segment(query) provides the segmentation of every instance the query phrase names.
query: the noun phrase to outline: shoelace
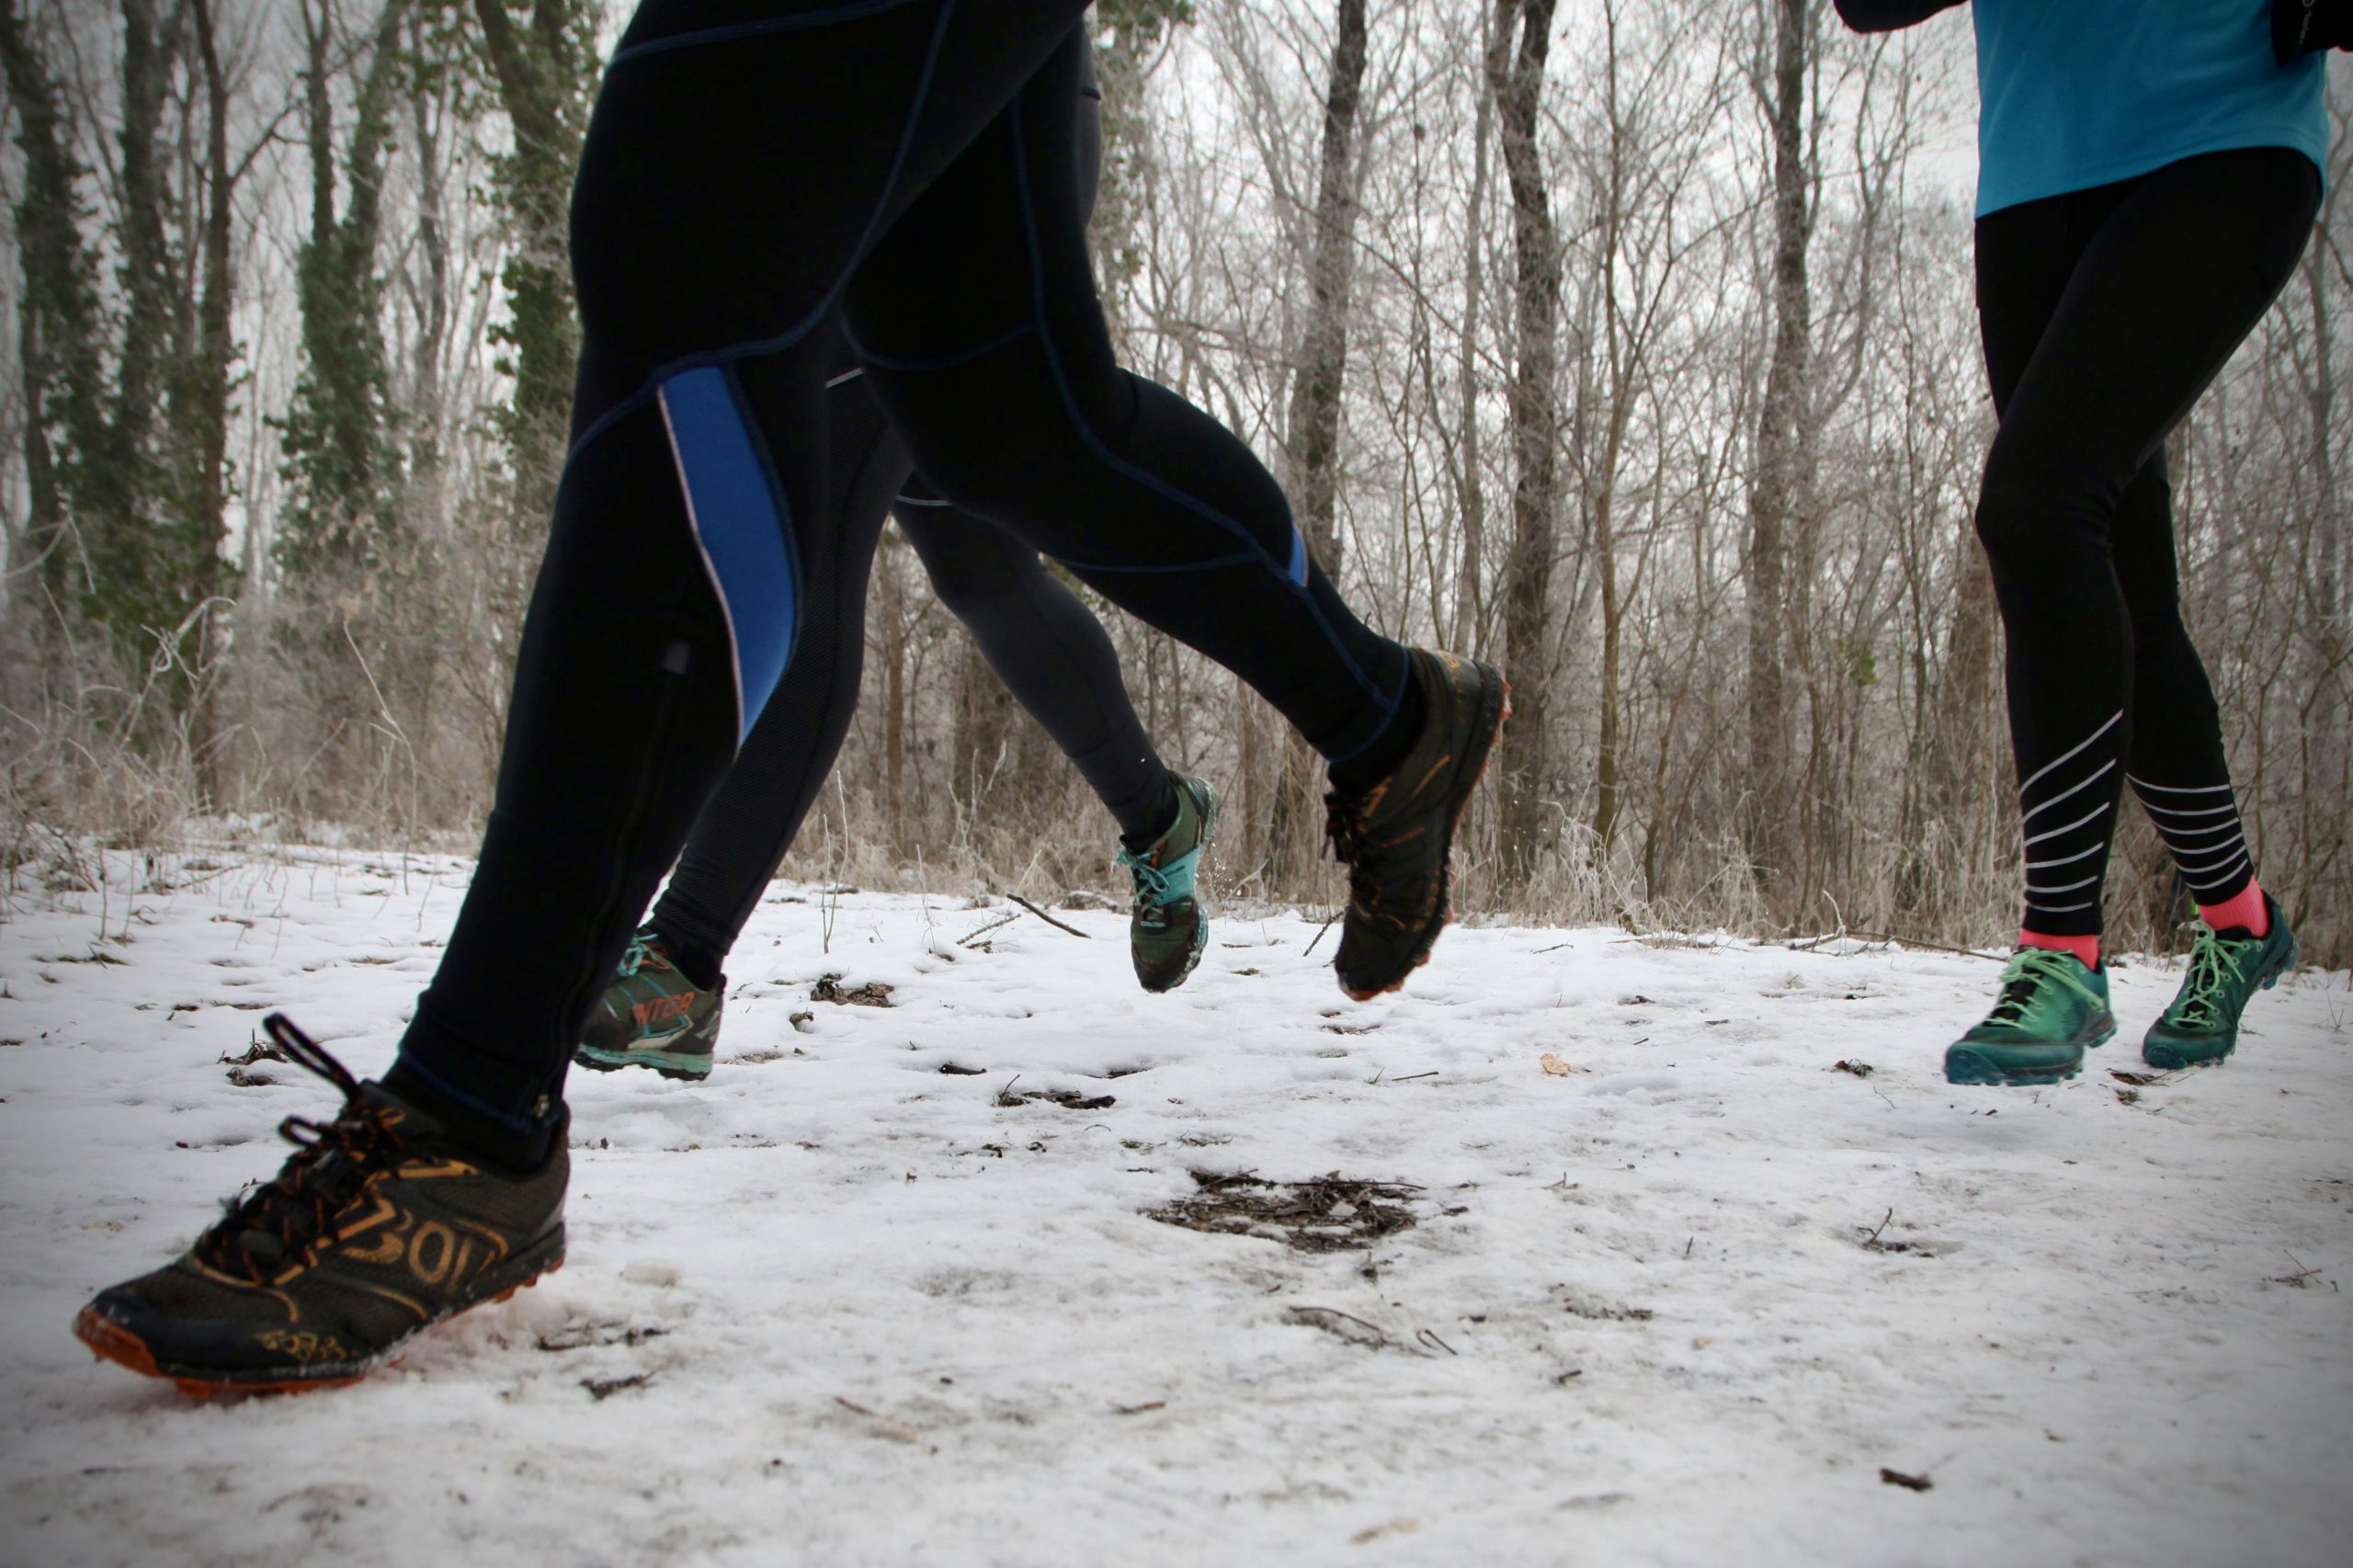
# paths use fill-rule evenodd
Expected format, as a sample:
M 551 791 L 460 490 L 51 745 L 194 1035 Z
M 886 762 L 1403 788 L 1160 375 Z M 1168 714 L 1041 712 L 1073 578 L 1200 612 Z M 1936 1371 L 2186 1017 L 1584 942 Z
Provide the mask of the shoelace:
M 2019 1025 L 2035 1001 L 2042 985 L 2055 983 L 2070 990 L 2097 1006 L 2100 1000 L 2098 994 L 2069 971 L 2083 967 L 2070 956 L 2047 949 L 2029 948 L 2014 953 L 2003 974 L 2004 990 L 1985 1021 L 1990 1024 Z
M 2227 984 L 2245 982 L 2241 952 L 2253 945 L 2227 940 L 2211 928 L 2201 926 L 2195 938 L 2185 991 L 2175 1014 L 2178 1022 L 2192 1028 L 2208 1029 L 2220 1023 L 2225 1010 L 2222 1005 Z
M 656 959 L 653 949 L 654 937 L 651 932 L 640 931 L 632 935 L 618 967 L 618 973 L 623 977 L 634 976 L 648 960 Z
M 1349 868 L 1350 902 L 1367 913 L 1378 908 L 1381 893 L 1365 863 L 1365 854 L 1370 843 L 1370 816 L 1359 802 L 1336 790 L 1325 793 L 1325 837 L 1335 860 Z
M 226 1216 L 198 1243 L 199 1257 L 214 1268 L 262 1282 L 289 1256 L 309 1253 L 337 1239 L 334 1217 L 369 1171 L 399 1149 L 402 1142 L 381 1108 L 367 1103 L 358 1080 L 342 1063 L 282 1015 L 271 1014 L 263 1021 L 266 1031 L 288 1060 L 331 1082 L 345 1096 L 337 1117 L 324 1123 L 291 1115 L 282 1119 L 278 1131 L 297 1149 L 275 1179 L 228 1203 Z
M 1137 903 L 1142 909 L 1147 924 L 1156 924 L 1168 904 L 1193 895 L 1196 868 L 1201 849 L 1198 846 L 1173 859 L 1165 867 L 1154 865 L 1148 856 L 1123 848 L 1114 862 L 1131 871 Z
M 1368 837 L 1369 823 L 1367 816 L 1350 799 L 1337 791 L 1328 791 L 1324 798 L 1326 810 L 1325 836 L 1335 859 L 1343 864 L 1353 866 L 1358 864 Z

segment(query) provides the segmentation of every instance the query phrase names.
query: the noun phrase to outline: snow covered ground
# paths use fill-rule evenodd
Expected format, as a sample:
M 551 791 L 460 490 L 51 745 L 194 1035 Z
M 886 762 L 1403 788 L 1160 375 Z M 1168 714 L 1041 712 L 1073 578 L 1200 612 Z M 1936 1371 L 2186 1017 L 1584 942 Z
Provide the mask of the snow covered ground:
M 2139 1038 L 2176 976 L 2135 960 L 2116 976 L 2126 1036 L 2057 1090 L 1954 1090 L 1938 1074 L 1941 1043 L 1987 1005 L 1995 965 L 1961 955 L 1635 940 L 1612 930 L 1456 929 L 1403 996 L 1347 1005 L 1299 917 L 1220 920 L 1199 974 L 1167 998 L 1133 988 L 1118 914 L 1063 914 L 1086 941 L 1004 904 L 778 887 L 735 955 L 719 1069 L 705 1085 L 575 1074 L 570 1263 L 537 1288 L 427 1335 L 400 1367 L 348 1392 L 201 1404 L 90 1358 L 67 1332 L 81 1300 L 181 1247 L 238 1184 L 276 1168 L 278 1119 L 328 1108 L 324 1087 L 284 1064 L 229 1067 L 279 1006 L 362 1071 L 381 1070 L 457 904 L 463 863 L 325 852 L 256 862 L 115 862 L 105 893 L 19 896 L 0 933 L 0 1561 L 12 1563 L 1822 1563 L 2343 1564 L 2353 1547 L 2353 1105 L 2348 980 L 2306 973 L 2259 1001 L 2231 1066 L 2133 1085 Z M 885 1006 L 811 1000 L 824 975 L 890 987 Z

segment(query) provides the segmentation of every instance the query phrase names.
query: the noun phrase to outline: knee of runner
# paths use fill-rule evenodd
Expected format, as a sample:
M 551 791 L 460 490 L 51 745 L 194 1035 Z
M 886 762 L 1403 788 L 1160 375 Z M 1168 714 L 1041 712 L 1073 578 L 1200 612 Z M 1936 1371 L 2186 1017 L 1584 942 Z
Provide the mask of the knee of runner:
M 924 563 L 938 601 L 959 619 L 969 619 L 972 614 L 994 601 L 990 587 L 975 574 L 965 569 L 962 557 L 952 553 L 926 556 Z M 967 522 L 966 527 L 985 527 L 981 524 Z
M 1975 520 L 1977 535 L 1990 556 L 1997 561 L 2063 544 L 2068 530 L 2084 528 L 2097 529 L 2097 481 L 2060 451 L 2044 449 L 2037 443 L 2005 440 L 1997 435 L 1984 472 Z

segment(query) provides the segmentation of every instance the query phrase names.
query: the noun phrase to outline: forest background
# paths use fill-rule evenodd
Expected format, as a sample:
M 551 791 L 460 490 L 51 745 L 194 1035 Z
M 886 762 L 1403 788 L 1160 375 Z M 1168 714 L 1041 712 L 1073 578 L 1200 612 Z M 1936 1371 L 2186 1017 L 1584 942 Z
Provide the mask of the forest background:
M 1121 358 L 1242 432 L 1285 483 L 1315 555 L 1382 631 L 1497 661 L 1513 677 L 1518 713 L 1467 830 L 1458 908 L 1481 914 L 1766 934 L 1840 928 L 1959 944 L 2003 942 L 2016 917 L 2017 854 L 1996 620 L 1970 517 L 1991 425 L 1971 291 L 1972 58 L 1965 12 L 1893 38 L 1853 38 L 1822 0 L 1107 0 L 1090 16 L 1106 97 L 1106 170 L 1093 244 Z M 563 239 L 568 187 L 603 54 L 626 9 L 597 0 L 0 0 L 0 865 L 7 881 L 75 876 L 77 844 L 318 843 L 470 848 L 488 805 L 520 616 L 544 539 L 576 347 Z M 2353 964 L 2353 543 L 2347 421 L 2348 76 L 2336 72 L 2330 193 L 2312 247 L 2280 300 L 2172 444 L 2187 615 L 2214 676 L 2264 877 L 2296 914 L 2312 959 Z M 1111 891 L 1112 828 L 1056 751 L 1008 700 L 893 533 L 874 564 L 863 702 L 839 768 L 787 872 L 870 884 Z M 1315 768 L 1270 710 L 1224 672 L 1108 609 L 1139 711 L 1170 761 L 1216 778 L 1231 806 L 1212 876 L 1227 898 L 1329 904 Z M 2185 905 L 2155 837 L 2129 813 L 2110 888 L 2110 928 L 2126 946 L 2172 947 Z

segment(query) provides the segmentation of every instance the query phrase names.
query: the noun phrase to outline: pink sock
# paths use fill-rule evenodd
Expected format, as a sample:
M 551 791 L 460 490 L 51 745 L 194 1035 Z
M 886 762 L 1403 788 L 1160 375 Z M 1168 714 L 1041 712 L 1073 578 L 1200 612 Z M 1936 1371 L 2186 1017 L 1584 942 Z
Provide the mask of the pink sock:
M 2264 892 L 2256 882 L 2251 880 L 2244 890 L 2229 900 L 2216 904 L 2199 904 L 2200 914 L 2209 927 L 2219 931 L 2243 927 L 2257 939 L 2268 936 L 2269 927 L 2268 911 Z
M 2100 938 L 2097 936 L 2061 936 L 2036 932 L 2029 929 L 2021 929 L 2018 946 L 2065 952 L 2076 957 L 2087 969 L 2097 969 L 2100 958 Z

